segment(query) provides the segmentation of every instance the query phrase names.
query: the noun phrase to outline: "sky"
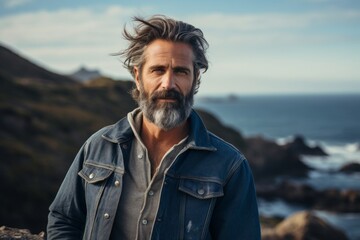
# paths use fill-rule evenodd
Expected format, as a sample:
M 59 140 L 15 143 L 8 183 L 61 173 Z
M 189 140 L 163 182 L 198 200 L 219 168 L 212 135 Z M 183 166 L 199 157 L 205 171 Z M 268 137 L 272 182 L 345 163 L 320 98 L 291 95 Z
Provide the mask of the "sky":
M 221 1 L 187 0 L 178 1 L 138 0 L 127 1 L 65 0 L 0 0 L 0 44 L 4 45 L 46 68 L 57 73 L 70 74 L 82 66 L 92 69 L 100 70 L 102 74 L 117 79 L 131 79 L 130 74 L 122 67 L 122 59 L 111 55 L 127 47 L 127 42 L 122 38 L 123 27 L 130 29 L 133 25 L 132 16 L 150 17 L 155 14 L 161 14 L 190 23 L 202 30 L 210 46 L 207 53 L 210 64 L 209 70 L 203 75 L 199 95 L 252 94 L 293 94 L 360 93 L 360 0 L 256 0 L 252 1 L 238 0 Z

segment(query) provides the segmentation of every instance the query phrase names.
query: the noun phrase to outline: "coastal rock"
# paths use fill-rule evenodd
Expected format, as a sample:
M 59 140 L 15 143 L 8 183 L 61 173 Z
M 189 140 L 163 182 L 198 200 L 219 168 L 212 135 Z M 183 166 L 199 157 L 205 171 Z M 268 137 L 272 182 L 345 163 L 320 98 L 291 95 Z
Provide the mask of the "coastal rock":
M 245 155 L 249 161 L 256 180 L 262 180 L 266 179 L 273 178 L 279 175 L 295 176 L 304 176 L 309 169 L 304 163 L 300 160 L 299 155 L 289 150 L 285 147 L 279 145 L 272 141 L 270 141 L 261 137 L 254 137 L 250 138 L 246 138 L 246 144 Z
M 33 234 L 27 229 L 19 229 L 18 229 L 4 226 L 0 227 L 0 240 L 42 240 L 44 239 L 45 233 L 43 232 L 38 233 L 40 234 Z
M 316 190 L 309 186 L 304 184 L 294 184 L 287 181 L 284 181 L 278 185 L 274 184 L 258 184 L 256 188 L 257 192 L 257 196 L 267 199 L 275 199 L 279 198 L 289 202 L 298 203 L 310 207 L 314 205 L 317 198 L 319 194 Z
M 310 239 L 343 240 L 347 240 L 348 238 L 342 231 L 336 228 L 323 220 L 312 213 L 307 211 L 302 211 L 304 212 L 299 212 L 289 217 L 277 225 L 274 230 L 265 229 L 262 234 L 262 240 L 306 240 Z
M 316 199 L 315 203 L 314 208 L 319 209 L 328 210 L 337 212 L 358 213 L 360 212 L 360 191 L 352 190 L 345 190 L 329 189 L 331 190 L 326 190 L 318 193 Z
M 358 163 L 350 163 L 345 165 L 338 171 L 346 173 L 351 173 L 360 172 L 360 164 Z
M 306 144 L 304 139 L 303 137 L 298 135 L 299 136 L 296 136 L 292 142 L 286 144 L 285 146 L 288 150 L 292 151 L 297 154 L 302 155 L 321 156 L 327 156 L 328 154 L 320 147 L 319 146 L 311 147 Z
M 285 181 L 277 185 L 275 184 L 258 184 L 256 188 L 257 192 L 257 196 L 266 199 L 276 199 L 280 198 L 288 202 L 300 204 L 304 206 L 312 209 L 316 209 L 327 210 L 337 212 L 351 212 L 356 213 L 360 212 L 360 191 L 352 190 L 345 190 L 331 189 L 322 191 L 318 191 L 311 187 L 305 184 L 297 184 Z

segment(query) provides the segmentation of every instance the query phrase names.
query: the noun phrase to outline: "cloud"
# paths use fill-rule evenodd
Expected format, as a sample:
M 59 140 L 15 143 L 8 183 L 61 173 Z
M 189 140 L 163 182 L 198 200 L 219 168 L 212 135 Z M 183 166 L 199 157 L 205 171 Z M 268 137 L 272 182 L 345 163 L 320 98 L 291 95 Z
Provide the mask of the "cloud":
M 222 30 L 227 29 L 235 31 L 267 31 L 292 29 L 296 29 L 337 22 L 337 23 L 341 22 L 352 21 L 355 23 L 360 20 L 360 10 L 354 9 L 348 9 L 346 10 L 329 10 L 295 13 L 273 13 L 251 14 L 232 15 L 220 13 L 190 17 L 191 20 L 198 25 L 204 26 L 205 28 L 213 30 Z
M 269 84 L 267 81 L 291 79 L 295 81 L 320 81 L 325 78 L 334 81 L 341 78 L 353 80 L 360 78 L 360 70 L 356 70 L 359 63 L 356 53 L 360 53 L 360 34 L 357 26 L 360 19 L 360 10 L 354 9 L 345 9 L 290 13 L 231 14 L 215 13 L 210 14 L 204 13 L 178 17 L 199 27 L 203 30 L 210 44 L 209 54 L 211 66 L 206 75 L 208 89 L 218 90 L 218 78 L 225 79 L 228 85 L 227 91 L 232 91 L 234 85 L 238 79 L 248 79 L 260 82 L 265 86 Z M 147 13 L 155 11 L 150 9 L 128 8 L 116 5 L 96 9 L 89 7 L 51 11 L 41 11 L 15 14 L 0 17 L 0 34 L 3 42 L 18 49 L 47 67 L 66 73 L 82 65 L 97 68 L 112 76 L 123 77 L 130 77 L 117 58 L 108 55 L 124 48 L 126 43 L 122 37 L 123 26 L 131 21 L 131 17 L 141 12 Z
M 32 2 L 34 0 L 3 0 L 2 4 L 0 4 L 6 8 L 10 9 L 12 8 L 16 8 L 20 6 L 26 5 Z
M 81 8 L 73 9 L 63 9 L 55 11 L 41 11 L 24 13 L 6 16 L 0 18 L 0 33 L 2 37 L 2 41 L 9 45 L 19 49 L 24 53 L 36 59 L 45 66 L 50 66 L 64 72 L 69 70 L 69 66 L 73 66 L 71 70 L 81 65 L 97 65 L 101 68 L 110 65 L 105 61 L 111 61 L 117 64 L 111 67 L 110 72 L 119 72 L 123 75 L 127 75 L 126 71 L 122 71 L 119 62 L 116 58 L 110 56 L 111 53 L 117 52 L 124 47 L 124 42 L 122 39 L 122 32 L 125 22 L 129 20 L 131 16 L 135 14 L 136 10 L 129 8 L 114 6 L 110 6 L 102 9 Z

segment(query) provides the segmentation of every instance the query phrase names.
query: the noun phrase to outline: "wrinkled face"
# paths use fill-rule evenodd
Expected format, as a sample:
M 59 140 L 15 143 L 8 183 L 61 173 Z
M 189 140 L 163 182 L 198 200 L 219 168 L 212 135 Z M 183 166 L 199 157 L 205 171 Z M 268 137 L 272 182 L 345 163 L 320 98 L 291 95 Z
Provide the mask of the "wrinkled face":
M 160 128 L 164 130 L 169 130 L 184 122 L 190 114 L 193 101 L 195 83 L 193 61 L 194 57 L 192 49 L 190 46 L 184 43 L 174 42 L 158 39 L 149 44 L 144 52 L 144 56 L 145 62 L 141 70 L 136 67 L 134 69 L 136 85 L 140 93 L 138 103 L 143 112 L 145 117 Z

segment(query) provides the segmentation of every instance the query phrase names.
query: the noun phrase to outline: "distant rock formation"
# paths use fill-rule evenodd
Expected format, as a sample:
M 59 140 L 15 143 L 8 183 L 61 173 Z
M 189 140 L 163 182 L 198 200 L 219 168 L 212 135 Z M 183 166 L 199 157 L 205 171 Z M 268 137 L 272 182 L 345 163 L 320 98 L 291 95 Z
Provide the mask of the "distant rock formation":
M 285 147 L 286 148 L 289 150 L 290 150 L 297 154 L 302 155 L 322 156 L 327 156 L 328 154 L 320 147 L 319 146 L 311 147 L 306 144 L 305 141 L 304 137 L 297 135 L 292 142 L 286 144 Z
M 262 234 L 262 240 L 308 240 L 312 239 L 317 240 L 347 240 L 348 238 L 342 231 L 336 228 L 310 212 L 305 211 L 303 212 L 298 212 L 279 223 L 274 229 L 263 229 Z
M 338 171 L 346 173 L 351 173 L 360 172 L 360 164 L 358 163 L 350 163 L 345 165 Z
M 1 227 L 0 228 L 0 240 L 44 240 L 45 233 L 43 232 L 38 233 L 40 234 L 33 234 L 27 229 L 19 229 L 3 226 Z
M 87 69 L 87 68 L 83 66 L 78 70 L 68 76 L 75 80 L 80 82 L 84 82 L 101 77 L 103 75 L 97 70 L 93 70 Z

